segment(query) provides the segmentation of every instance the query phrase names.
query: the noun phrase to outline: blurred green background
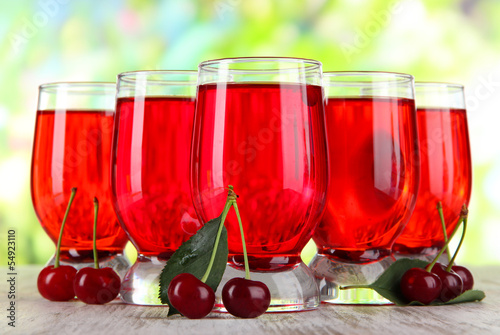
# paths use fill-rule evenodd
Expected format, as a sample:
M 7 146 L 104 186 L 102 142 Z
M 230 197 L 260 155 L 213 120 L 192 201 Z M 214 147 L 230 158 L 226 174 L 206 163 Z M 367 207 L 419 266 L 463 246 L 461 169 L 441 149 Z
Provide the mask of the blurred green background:
M 235 0 L 109 1 L 87 0 L 20 0 L 3 2 L 0 17 L 1 46 L 0 51 L 1 76 L 0 82 L 0 258 L 2 266 L 6 265 L 7 229 L 14 228 L 17 232 L 17 261 L 22 264 L 46 262 L 54 252 L 54 246 L 38 223 L 31 205 L 29 179 L 38 84 L 55 81 L 115 81 L 117 73 L 140 69 L 195 69 L 199 62 L 207 59 L 242 56 L 288 56 L 312 58 L 323 62 L 324 70 L 373 70 L 412 73 L 417 80 L 458 82 L 466 85 L 474 175 L 468 235 L 458 261 L 467 264 L 500 264 L 500 130 L 500 112 L 500 0 L 462 0 L 458 1 L 406 0 L 397 1 L 367 0 L 305 0 L 297 1 Z M 306 249 L 307 258 L 315 251 L 310 244 Z

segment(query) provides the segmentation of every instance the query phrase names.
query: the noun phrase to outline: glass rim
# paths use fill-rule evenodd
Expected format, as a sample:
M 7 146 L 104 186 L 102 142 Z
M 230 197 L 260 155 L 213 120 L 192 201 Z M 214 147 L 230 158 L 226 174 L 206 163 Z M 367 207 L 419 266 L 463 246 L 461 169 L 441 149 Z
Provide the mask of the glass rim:
M 136 70 L 132 71 L 127 71 L 119 73 L 117 76 L 119 78 L 131 76 L 142 75 L 167 74 L 197 74 L 197 70 Z
M 112 82 L 82 81 L 68 82 L 52 82 L 39 85 L 39 89 L 37 110 L 70 109 L 87 110 L 112 110 L 111 105 L 115 98 L 116 92 L 116 83 Z M 94 101 L 96 105 L 108 106 L 108 108 L 94 107 L 87 107 L 93 105 L 90 101 Z M 83 99 L 90 99 L 83 101 L 73 99 Z M 80 101 L 76 106 L 75 101 Z M 60 96 L 64 99 L 59 99 Z
M 39 90 L 47 90 L 66 87 L 67 88 L 105 88 L 111 88 L 116 91 L 116 82 L 109 82 L 87 81 L 89 82 L 81 81 L 70 81 L 66 82 L 60 81 L 62 82 L 52 82 L 41 84 L 39 86 Z
M 425 82 L 421 81 L 419 82 L 415 82 L 415 86 L 416 108 L 453 108 L 466 109 L 464 86 L 456 83 L 438 82 Z
M 199 63 L 198 68 L 199 70 L 215 72 L 219 70 L 219 67 L 213 65 L 224 64 L 224 65 L 231 64 L 253 63 L 262 62 L 279 62 L 295 64 L 306 64 L 306 69 L 321 69 L 322 65 L 320 61 L 312 59 L 295 57 L 285 57 L 263 56 L 258 56 L 256 57 L 243 57 L 223 58 L 208 60 Z M 228 71 L 235 73 L 268 73 L 270 72 L 287 70 L 289 69 L 279 69 L 263 68 L 261 69 L 229 69 Z
M 121 82 L 126 83 L 133 83 L 137 82 L 137 76 L 145 76 L 148 80 L 148 84 L 157 85 L 197 85 L 198 70 L 138 70 L 136 71 L 128 71 L 117 74 L 117 83 Z M 186 80 L 179 79 L 175 80 L 162 79 L 154 80 L 152 77 L 156 75 L 163 76 L 173 75 L 171 76 L 179 76 L 186 75 Z M 193 80 L 188 80 L 187 77 L 190 76 L 194 76 Z
M 459 89 L 463 90 L 464 89 L 464 85 L 456 83 L 442 82 L 421 81 L 420 81 L 415 81 L 415 87 L 419 86 L 420 87 L 439 87 L 444 88 Z
M 397 72 L 381 71 L 324 71 L 323 74 L 324 77 L 337 77 L 350 76 L 354 77 L 361 76 L 370 76 L 379 77 L 386 76 L 398 78 L 403 78 L 409 80 L 414 80 L 414 76 L 410 74 Z

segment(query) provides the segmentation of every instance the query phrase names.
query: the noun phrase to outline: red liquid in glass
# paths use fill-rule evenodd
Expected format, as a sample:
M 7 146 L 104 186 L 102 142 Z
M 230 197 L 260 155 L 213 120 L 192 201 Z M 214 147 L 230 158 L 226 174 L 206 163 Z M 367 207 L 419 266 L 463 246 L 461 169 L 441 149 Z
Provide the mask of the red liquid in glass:
M 444 236 L 439 214 L 436 208 L 437 203 L 441 200 L 448 236 L 452 232 L 458 221 L 462 205 L 468 204 L 471 193 L 471 161 L 466 112 L 462 109 L 417 109 L 417 116 L 420 146 L 421 168 L 421 175 L 419 193 L 415 209 L 408 224 L 401 235 L 396 241 L 393 250 L 400 253 L 421 254 L 433 254 L 440 250 L 444 244 Z
M 32 163 L 31 186 L 34 208 L 42 226 L 53 241 L 57 243 L 61 225 L 73 187 L 78 189 L 66 222 L 62 240 L 61 260 L 89 261 L 93 259 L 92 248 L 94 215 L 93 198 L 97 197 L 99 201 L 99 208 L 97 232 L 97 248 L 101 257 L 123 252 L 127 239 L 115 215 L 111 201 L 110 178 L 110 160 L 114 111 L 66 110 L 44 110 L 37 113 Z
M 414 111 L 414 100 L 400 98 L 331 98 L 326 101 L 326 117 L 330 164 L 329 185 L 325 213 L 314 234 L 313 238 L 317 245 L 319 253 L 342 261 L 355 262 L 371 262 L 389 255 L 392 244 L 403 228 L 414 206 L 417 194 L 418 178 L 418 160 L 416 123 Z
M 323 209 L 327 182 L 327 166 L 322 93 L 322 87 L 302 84 L 256 83 L 221 83 L 199 85 L 193 145 L 192 183 L 195 206 L 203 222 L 221 215 L 228 193 L 222 188 L 232 184 L 239 197 L 238 202 L 249 256 L 250 266 L 253 270 L 283 270 L 300 262 L 300 252 L 310 238 Z M 232 209 L 225 224 L 228 231 L 228 242 L 230 261 L 238 267 L 243 266 L 242 245 L 238 223 Z
M 118 215 L 131 240 L 142 255 L 157 256 L 167 260 L 175 250 L 201 227 L 192 204 L 189 183 L 189 162 L 194 112 L 194 98 L 174 97 L 149 97 L 144 99 L 130 98 L 119 98 L 117 102 L 117 123 L 115 127 L 115 136 L 113 164 L 113 185 L 114 199 Z

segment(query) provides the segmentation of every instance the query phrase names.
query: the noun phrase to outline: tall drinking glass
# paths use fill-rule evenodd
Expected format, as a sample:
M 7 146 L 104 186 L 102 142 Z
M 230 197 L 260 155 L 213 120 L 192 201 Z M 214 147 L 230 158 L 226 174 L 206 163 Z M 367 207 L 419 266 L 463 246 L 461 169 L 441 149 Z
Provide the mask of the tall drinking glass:
M 443 228 L 437 208 L 437 203 L 441 201 L 448 236 L 454 229 L 460 216 L 461 208 L 464 204 L 468 205 L 471 194 L 472 172 L 469 139 L 463 86 L 455 84 L 433 83 L 423 83 L 416 82 L 415 87 L 417 110 L 417 122 L 419 134 L 421 165 L 421 175 L 419 193 L 414 211 L 409 222 L 403 232 L 396 241 L 393 248 L 396 257 L 408 257 L 426 259 L 433 259 L 445 242 Z
M 223 188 L 232 185 L 239 196 L 238 203 L 244 229 L 252 279 L 262 281 L 269 287 L 271 294 L 271 305 L 268 311 L 296 311 L 316 308 L 319 302 L 318 289 L 311 272 L 300 259 L 300 252 L 310 238 L 324 207 L 327 183 L 327 158 L 324 119 L 323 93 L 321 85 L 321 63 L 311 60 L 288 58 L 237 58 L 208 61 L 199 64 L 199 79 L 191 163 L 191 183 L 194 205 L 202 223 L 219 216 L 225 204 L 227 193 Z M 230 211 L 226 223 L 228 234 L 229 260 L 223 280 L 217 292 L 216 309 L 224 311 L 220 296 L 225 281 L 237 276 L 244 277 L 243 252 L 238 223 L 234 211 Z
M 121 298 L 127 303 L 147 305 L 160 305 L 159 294 L 159 276 L 166 262 L 181 244 L 192 236 L 201 227 L 192 204 L 189 185 L 189 162 L 197 78 L 197 71 L 142 71 L 122 73 L 118 77 L 115 131 L 114 137 L 112 166 L 113 200 L 118 217 L 138 253 L 137 260 L 127 273 L 122 283 Z
M 115 83 L 103 83 L 81 82 L 79 83 L 53 83 L 41 85 L 39 89 L 38 107 L 34 140 L 31 174 L 31 193 L 35 211 L 42 226 L 56 245 L 61 226 L 73 186 L 78 189 L 69 214 L 62 239 L 60 259 L 61 263 L 79 268 L 93 265 L 93 225 L 94 219 L 93 198 L 97 197 L 100 204 L 96 237 L 98 254 L 101 266 L 113 267 L 122 277 L 130 264 L 122 252 L 128 240 L 115 215 L 111 200 L 110 164 L 115 93 Z M 53 256 L 47 264 L 53 264 L 55 260 Z
M 313 236 L 319 252 L 310 264 L 320 287 L 322 301 L 341 304 L 383 304 L 389 302 L 370 289 L 359 289 L 339 290 L 339 286 L 370 284 L 392 263 L 391 246 L 404 227 L 414 207 L 417 195 L 419 176 L 418 144 L 414 98 L 413 77 L 405 74 L 374 72 L 326 72 L 323 81 L 327 97 L 325 110 L 330 164 L 329 185 L 325 213 Z

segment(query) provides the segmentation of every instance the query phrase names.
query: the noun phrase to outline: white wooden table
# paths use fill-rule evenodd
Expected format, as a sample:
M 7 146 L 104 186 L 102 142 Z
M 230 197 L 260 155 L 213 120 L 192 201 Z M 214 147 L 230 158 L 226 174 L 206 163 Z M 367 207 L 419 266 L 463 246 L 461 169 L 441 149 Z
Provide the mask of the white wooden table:
M 64 302 L 51 302 L 43 299 L 39 294 L 36 287 L 36 279 L 41 266 L 18 267 L 16 291 L 16 328 L 8 326 L 7 311 L 10 301 L 8 297 L 7 268 L 0 267 L 2 274 L 0 281 L 0 334 L 137 334 L 219 334 L 243 334 L 247 335 L 266 334 L 391 334 L 403 335 L 414 334 L 500 334 L 500 267 L 481 267 L 472 269 L 476 280 L 475 288 L 484 290 L 487 296 L 482 302 L 447 306 L 419 307 L 322 305 L 319 309 L 310 312 L 266 314 L 256 319 L 238 319 L 226 314 L 213 313 L 201 320 L 191 320 L 178 316 L 167 318 L 167 308 L 125 305 L 117 300 L 106 305 L 86 305 L 80 301 Z

